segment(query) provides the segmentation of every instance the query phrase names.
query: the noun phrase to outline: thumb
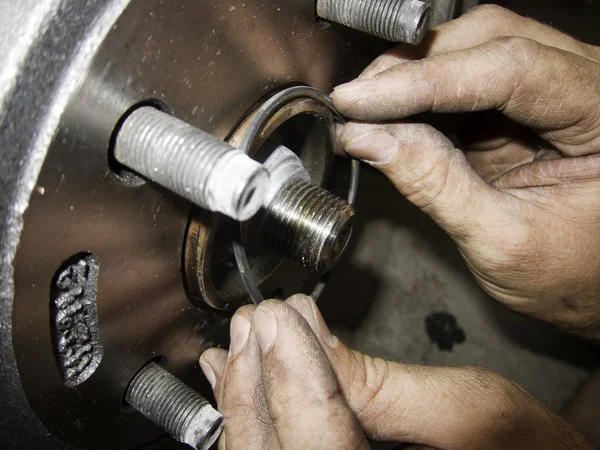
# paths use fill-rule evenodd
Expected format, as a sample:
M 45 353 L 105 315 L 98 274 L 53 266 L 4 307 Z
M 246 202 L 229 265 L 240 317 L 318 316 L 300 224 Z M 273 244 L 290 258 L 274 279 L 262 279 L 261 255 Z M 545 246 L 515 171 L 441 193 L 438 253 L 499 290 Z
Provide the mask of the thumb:
M 489 450 L 512 449 L 590 449 L 584 439 L 570 426 L 524 390 L 509 380 L 489 370 L 478 367 L 431 367 L 406 365 L 371 357 L 349 349 L 330 333 L 314 301 L 304 295 L 296 295 L 286 301 L 302 315 L 317 337 L 333 368 L 342 393 L 368 436 L 372 439 L 416 444 L 427 448 L 448 449 L 484 449 Z
M 484 233 L 489 236 L 490 227 L 499 229 L 497 224 L 506 223 L 510 208 L 514 208 L 514 197 L 491 187 L 471 168 L 462 151 L 456 149 L 450 140 L 430 125 L 407 123 L 382 124 L 350 123 L 345 126 L 342 132 L 342 141 L 347 152 L 357 158 L 365 161 L 386 175 L 399 191 L 410 201 L 428 214 L 459 242 L 479 237 Z

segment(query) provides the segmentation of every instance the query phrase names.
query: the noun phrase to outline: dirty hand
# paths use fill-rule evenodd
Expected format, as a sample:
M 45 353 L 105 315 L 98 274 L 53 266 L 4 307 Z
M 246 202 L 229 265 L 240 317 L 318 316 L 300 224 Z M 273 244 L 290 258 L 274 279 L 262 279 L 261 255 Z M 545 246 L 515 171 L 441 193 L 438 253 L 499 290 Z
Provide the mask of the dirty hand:
M 244 306 L 232 319 L 230 351 L 210 349 L 199 359 L 202 369 L 213 386 L 219 409 L 224 414 L 224 432 L 219 442 L 219 449 L 348 449 L 369 448 L 368 439 L 403 442 L 436 449 L 590 449 L 582 437 L 559 417 L 550 411 L 519 386 L 492 372 L 481 368 L 443 368 L 410 366 L 371 358 L 349 349 L 330 333 L 314 302 L 309 297 L 297 295 L 284 302 L 270 300 L 258 306 Z
M 492 296 L 514 310 L 590 337 L 600 337 L 600 116 L 600 49 L 577 41 L 554 30 L 496 6 L 481 6 L 461 18 L 437 28 L 417 51 L 422 60 L 413 60 L 401 46 L 375 60 L 356 81 L 337 87 L 332 96 L 340 111 L 354 120 L 341 131 L 346 151 L 380 169 L 410 201 L 430 215 L 453 237 L 480 285 Z M 448 138 L 429 125 L 400 121 L 423 112 L 435 121 L 440 115 L 428 113 L 461 113 L 446 117 L 462 125 L 455 131 L 466 151 L 458 150 Z

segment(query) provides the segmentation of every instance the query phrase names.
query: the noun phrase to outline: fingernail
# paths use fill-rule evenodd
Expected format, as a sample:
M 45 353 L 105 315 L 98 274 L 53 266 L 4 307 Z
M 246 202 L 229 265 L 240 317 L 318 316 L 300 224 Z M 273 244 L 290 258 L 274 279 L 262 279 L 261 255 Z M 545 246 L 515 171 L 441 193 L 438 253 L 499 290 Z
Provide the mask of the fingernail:
M 346 151 L 356 158 L 375 164 L 386 164 L 391 160 L 397 149 L 398 144 L 395 138 L 385 131 L 377 131 L 358 137 L 346 144 Z
M 262 352 L 264 354 L 268 352 L 274 344 L 277 334 L 277 325 L 276 321 L 272 316 L 265 312 L 260 307 L 255 310 L 253 315 L 254 331 L 257 337 L 258 342 Z
M 319 334 L 321 335 L 322 339 L 325 343 L 331 347 L 333 347 L 335 343 L 334 337 L 331 333 L 315 302 L 311 298 L 311 306 L 314 318 L 317 324 Z
M 249 321 L 244 317 L 240 315 L 234 315 L 231 322 L 230 332 L 231 336 L 231 340 L 229 352 L 229 359 L 233 358 L 239 354 L 244 347 L 248 339 L 251 326 Z
M 216 381 L 216 377 L 214 371 L 208 362 L 205 361 L 201 355 L 201 357 L 199 363 L 202 371 L 213 389 L 215 388 Z
M 356 79 L 352 81 L 338 86 L 334 88 L 334 93 L 340 95 L 345 95 L 365 88 L 365 86 L 372 83 L 372 81 L 368 79 Z

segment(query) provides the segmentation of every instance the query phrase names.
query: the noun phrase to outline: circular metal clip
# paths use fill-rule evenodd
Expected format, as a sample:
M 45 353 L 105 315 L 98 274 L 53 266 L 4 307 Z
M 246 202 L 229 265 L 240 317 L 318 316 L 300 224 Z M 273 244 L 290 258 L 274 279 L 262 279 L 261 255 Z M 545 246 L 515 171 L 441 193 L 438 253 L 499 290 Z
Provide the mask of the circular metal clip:
M 243 152 L 250 153 L 254 141 L 260 134 L 266 124 L 275 113 L 290 102 L 304 98 L 309 98 L 320 102 L 331 111 L 336 121 L 343 124 L 345 121 L 329 97 L 317 89 L 307 86 L 297 86 L 280 91 L 264 103 L 257 111 L 252 121 L 249 125 L 239 147 Z M 244 285 L 250 297 L 255 304 L 259 304 L 265 300 L 257 285 L 254 275 L 250 266 L 242 238 L 242 225 L 232 243 L 237 266 Z M 360 162 L 352 158 L 351 178 L 347 200 L 352 206 L 356 200 L 360 171 Z M 310 296 L 317 300 L 326 286 L 327 274 L 324 274 Z

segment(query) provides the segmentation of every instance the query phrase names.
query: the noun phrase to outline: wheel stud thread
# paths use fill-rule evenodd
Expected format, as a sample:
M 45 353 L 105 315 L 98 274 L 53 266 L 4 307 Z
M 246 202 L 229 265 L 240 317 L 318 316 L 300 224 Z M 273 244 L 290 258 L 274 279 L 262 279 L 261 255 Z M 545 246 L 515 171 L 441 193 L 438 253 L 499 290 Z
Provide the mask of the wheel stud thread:
M 209 402 L 200 395 L 156 363 L 148 363 L 134 378 L 128 387 L 125 398 L 128 403 L 166 431 L 175 439 L 196 449 L 208 449 L 218 438 L 223 426 L 223 416 L 211 406 Z
M 413 0 L 317 0 L 317 13 L 320 18 L 337 23 L 395 42 L 402 42 L 417 44 L 422 40 L 429 24 L 431 13 L 429 1 Z
M 222 213 L 237 220 L 244 221 L 252 217 L 262 206 L 268 193 L 269 181 L 268 174 L 261 164 L 253 160 L 241 151 L 209 134 L 152 107 L 141 107 L 134 111 L 127 117 L 118 133 L 114 153 L 117 161 L 144 176 L 197 205 L 208 210 Z
M 284 186 L 272 202 L 266 214 L 263 229 L 263 237 L 296 262 L 315 273 L 321 274 L 330 270 L 336 265 L 350 240 L 355 212 L 354 208 L 343 199 L 319 187 L 301 179 L 293 179 Z

